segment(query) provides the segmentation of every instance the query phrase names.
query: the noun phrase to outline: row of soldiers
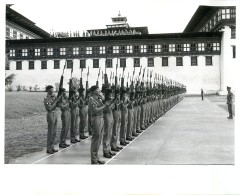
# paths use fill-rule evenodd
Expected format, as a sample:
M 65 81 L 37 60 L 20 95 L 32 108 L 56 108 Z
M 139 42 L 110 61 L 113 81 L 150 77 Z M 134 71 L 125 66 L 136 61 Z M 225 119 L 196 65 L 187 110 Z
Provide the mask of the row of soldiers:
M 186 92 L 186 87 L 180 84 L 176 85 L 172 83 L 167 86 L 163 84 L 156 84 L 152 87 L 151 83 L 149 84 L 136 82 L 136 86 L 132 83 L 129 88 L 128 85 L 124 87 L 122 78 L 121 86 L 108 83 L 107 76 L 101 90 L 100 90 L 97 83 L 89 89 L 85 90 L 81 84 L 79 89 L 72 86 L 68 97 L 65 89 L 61 87 L 57 98 L 54 94 L 52 85 L 46 86 L 47 95 L 44 99 L 44 103 L 47 111 L 48 133 L 47 144 L 47 153 L 54 154 L 57 150 L 53 146 L 57 128 L 57 116 L 56 109 L 58 106 L 61 110 L 62 129 L 61 131 L 59 147 L 64 149 L 70 145 L 66 143 L 67 134 L 70 128 L 70 143 L 76 143 L 87 138 L 85 134 L 87 128 L 90 136 L 92 135 L 91 144 L 91 164 L 104 164 L 105 162 L 100 159 L 98 155 L 99 148 L 102 141 L 103 147 L 103 156 L 106 158 L 111 158 L 126 145 L 146 129 L 173 106 L 179 102 L 182 98 L 181 94 Z M 79 131 L 79 140 L 77 137 L 77 131 Z M 89 127 L 86 128 L 87 122 Z

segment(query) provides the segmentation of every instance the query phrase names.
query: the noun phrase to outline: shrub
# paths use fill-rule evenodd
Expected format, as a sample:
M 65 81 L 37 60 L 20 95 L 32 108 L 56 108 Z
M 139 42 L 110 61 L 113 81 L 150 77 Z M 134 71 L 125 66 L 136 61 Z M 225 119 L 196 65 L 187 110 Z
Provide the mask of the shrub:
M 32 91 L 32 86 L 31 87 L 30 85 L 29 90 Z
M 22 86 L 21 85 L 17 85 L 17 87 L 16 85 L 17 91 L 21 91 L 22 90 Z
M 39 89 L 38 85 L 35 85 L 34 87 L 34 91 L 38 91 Z

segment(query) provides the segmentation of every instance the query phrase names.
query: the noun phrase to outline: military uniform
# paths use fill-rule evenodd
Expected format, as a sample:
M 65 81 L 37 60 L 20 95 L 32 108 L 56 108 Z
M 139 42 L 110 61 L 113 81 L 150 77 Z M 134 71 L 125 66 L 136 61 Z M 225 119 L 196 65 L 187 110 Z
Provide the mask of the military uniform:
M 60 99 L 59 106 L 61 110 L 61 114 L 62 126 L 60 137 L 60 142 L 59 147 L 64 148 L 69 146 L 70 145 L 66 144 L 66 140 L 67 136 L 70 126 L 70 114 L 69 101 L 67 96 L 64 96 Z
M 120 144 L 124 146 L 128 144 L 128 142 L 126 140 L 126 136 L 128 120 L 128 109 L 127 107 L 129 102 L 127 98 L 127 97 L 121 98 L 121 101 L 122 99 L 120 106 L 121 113 L 121 117 L 120 134 Z M 122 93 L 126 93 L 125 89 Z
M 228 87 L 227 86 L 228 91 L 227 98 L 227 102 L 229 115 L 228 119 L 233 119 L 232 105 L 233 103 L 233 93 L 229 90 L 232 88 Z
M 57 105 L 58 99 L 54 94 L 48 94 L 44 99 L 44 103 L 47 113 L 46 117 L 48 125 L 47 140 L 47 153 L 53 154 L 52 153 L 56 152 L 58 151 L 54 149 L 54 141 L 56 136 L 57 124 L 58 121 L 56 109 Z M 52 86 L 47 86 L 46 89 L 47 91 L 53 88 Z

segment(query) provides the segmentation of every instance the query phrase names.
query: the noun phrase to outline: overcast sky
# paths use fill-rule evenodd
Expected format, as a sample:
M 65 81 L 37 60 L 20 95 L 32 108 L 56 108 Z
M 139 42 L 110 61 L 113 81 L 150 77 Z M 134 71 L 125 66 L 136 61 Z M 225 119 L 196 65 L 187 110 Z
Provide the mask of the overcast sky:
M 110 0 L 88 0 L 54 1 L 56 0 L 48 1 L 16 1 L 12 8 L 31 20 L 36 23 L 36 25 L 48 32 L 52 29 L 55 31 L 74 31 L 78 30 L 81 32 L 84 30 L 101 28 L 105 28 L 107 24 L 111 24 L 111 17 L 117 16 L 120 10 L 122 16 L 127 16 L 128 22 L 131 26 L 147 26 L 150 33 L 171 33 L 182 32 L 195 12 L 199 5 L 208 5 L 223 4 L 223 1 L 219 0 L 177 0 Z

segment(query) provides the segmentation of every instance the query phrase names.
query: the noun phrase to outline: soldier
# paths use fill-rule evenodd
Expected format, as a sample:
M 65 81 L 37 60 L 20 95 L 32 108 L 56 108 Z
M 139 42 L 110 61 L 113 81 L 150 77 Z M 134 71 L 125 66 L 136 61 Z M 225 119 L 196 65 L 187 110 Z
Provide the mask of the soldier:
M 114 151 L 118 152 L 119 150 L 123 149 L 123 148 L 117 145 L 117 143 L 119 132 L 121 117 L 121 112 L 120 107 L 121 103 L 120 96 L 120 91 L 117 87 L 115 90 L 115 99 L 116 99 L 113 111 L 113 127 L 111 141 L 111 150 Z
M 71 118 L 71 124 L 70 135 L 71 143 L 76 143 L 81 141 L 78 139 L 76 139 L 76 132 L 78 119 L 79 111 L 78 112 L 79 97 L 77 95 L 77 91 L 74 87 L 73 92 L 73 94 L 71 98 L 70 99 Z
M 134 91 L 132 90 L 130 93 L 130 98 L 129 103 L 127 109 L 128 107 L 128 122 L 127 127 L 126 140 L 131 141 L 135 138 L 132 136 L 133 128 L 133 122 L 134 118 L 133 113 L 134 95 Z
M 89 137 L 87 136 L 85 136 L 84 131 L 87 123 L 88 109 L 88 103 L 84 98 L 84 90 L 86 89 L 82 88 L 79 88 L 79 95 L 80 99 L 78 107 L 79 107 L 79 115 L 80 119 L 79 130 L 79 138 L 81 139 L 85 139 Z
M 233 100 L 233 93 L 231 91 L 231 87 L 227 86 L 227 92 L 228 90 L 227 99 L 227 103 L 228 107 L 229 117 L 226 118 L 230 119 L 233 119 L 232 106 L 233 102 L 232 98 Z
M 201 90 L 201 94 L 202 102 L 204 98 L 203 97 L 204 93 L 202 88 Z
M 112 134 L 113 122 L 113 115 L 112 110 L 114 105 L 113 102 L 113 93 L 112 89 L 105 89 L 106 91 L 105 102 L 111 105 L 107 107 L 103 110 L 104 125 L 103 136 L 103 156 L 107 158 L 113 158 L 111 157 L 115 155 L 115 153 L 111 152 L 110 143 L 111 138 Z
M 69 106 L 69 102 L 68 98 L 66 94 L 66 89 L 64 88 L 60 89 L 58 89 L 62 91 L 62 97 L 59 102 L 59 106 L 61 110 L 62 114 L 61 112 L 62 127 L 60 137 L 60 142 L 59 147 L 61 148 L 65 148 L 71 146 L 68 144 L 66 144 L 66 138 L 69 130 L 70 124 L 70 115 Z
M 105 162 L 99 159 L 98 153 L 101 142 L 103 131 L 104 124 L 103 115 L 103 110 L 111 104 L 108 102 L 104 103 L 106 104 L 104 105 L 101 99 L 100 97 L 99 99 L 100 94 L 100 90 L 99 90 L 98 86 L 93 86 L 90 89 L 90 93 L 91 91 L 92 95 L 89 100 L 89 109 L 91 110 L 92 118 L 92 131 L 91 150 L 91 164 L 105 164 Z
M 125 88 L 122 88 L 121 91 L 121 103 L 120 107 L 121 111 L 121 118 L 120 135 L 120 145 L 126 146 L 126 145 L 130 143 L 126 141 L 127 124 L 128 122 L 128 111 L 127 107 L 129 102 L 128 103 L 128 98 L 126 96 L 126 92 L 127 92 Z
M 58 152 L 58 150 L 54 149 L 54 140 L 56 136 L 57 124 L 57 115 L 56 111 L 57 103 L 59 100 L 59 99 L 61 96 L 59 98 L 54 95 L 53 92 L 53 86 L 49 85 L 46 87 L 47 95 L 44 99 L 44 103 L 47 113 L 48 132 L 47 135 L 47 153 L 52 154 L 56 152 Z

